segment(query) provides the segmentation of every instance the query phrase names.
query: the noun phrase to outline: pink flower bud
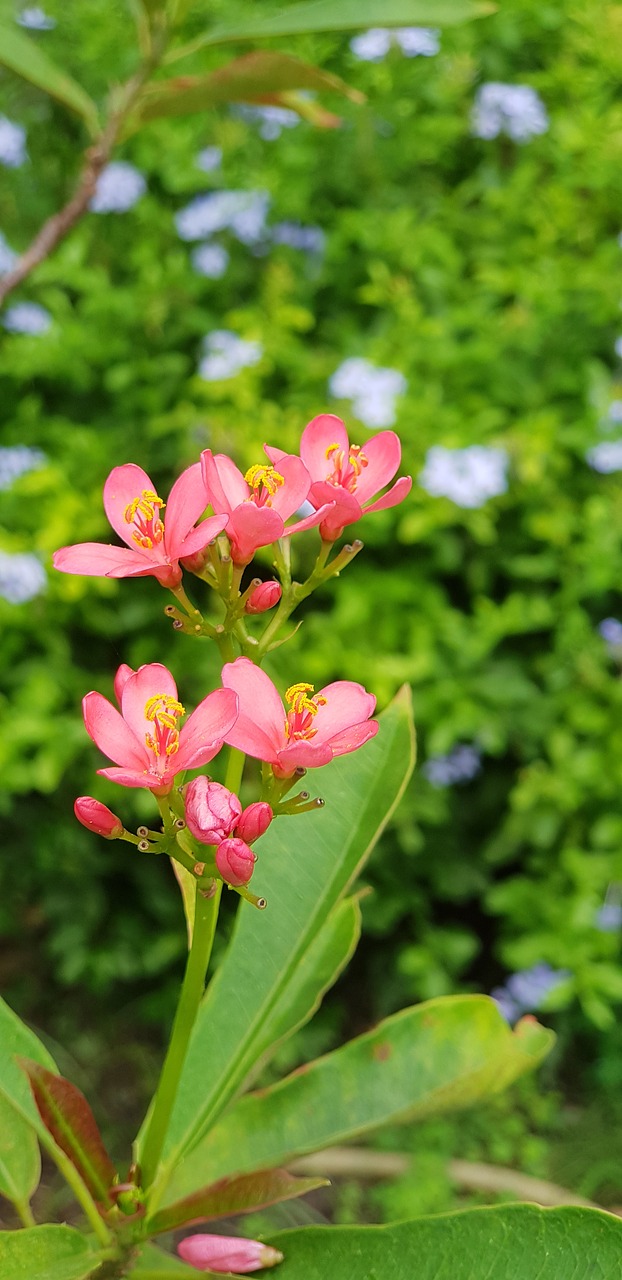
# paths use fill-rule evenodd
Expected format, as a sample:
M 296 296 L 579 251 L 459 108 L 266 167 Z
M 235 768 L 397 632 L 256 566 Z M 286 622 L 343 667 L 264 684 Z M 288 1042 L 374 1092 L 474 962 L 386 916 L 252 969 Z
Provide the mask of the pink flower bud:
M 258 838 L 265 833 L 273 818 L 273 812 L 269 804 L 265 802 L 255 802 L 245 808 L 235 828 L 235 835 L 250 845 Z
M 278 1250 L 254 1240 L 209 1234 L 195 1234 L 184 1239 L 177 1245 L 177 1252 L 182 1259 L 200 1271 L 248 1273 L 272 1266 L 282 1261 L 283 1256 Z
M 185 816 L 189 830 L 196 839 L 205 844 L 218 845 L 233 831 L 242 813 L 242 807 L 238 798 L 225 787 L 201 775 L 190 782 L 185 792 Z
M 77 798 L 74 804 L 74 814 L 84 827 L 108 839 L 114 839 L 119 837 L 124 829 L 121 820 L 108 808 L 104 804 L 93 798 L 84 796 Z
M 255 614 L 262 613 L 274 607 L 280 600 L 282 593 L 282 588 L 278 582 L 271 580 L 262 583 L 254 588 L 246 602 L 244 611 L 248 614 Z
M 238 887 L 247 884 L 252 877 L 256 856 L 242 839 L 236 837 L 223 840 L 217 848 L 215 858 L 217 868 L 224 881 L 233 886 Z

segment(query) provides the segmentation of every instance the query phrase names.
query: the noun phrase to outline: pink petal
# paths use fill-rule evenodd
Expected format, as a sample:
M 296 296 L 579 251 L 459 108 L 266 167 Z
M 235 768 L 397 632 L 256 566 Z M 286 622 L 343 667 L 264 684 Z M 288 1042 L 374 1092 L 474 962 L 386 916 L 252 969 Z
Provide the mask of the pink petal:
M 144 552 L 108 544 L 84 543 L 62 548 L 53 554 L 53 566 L 60 571 L 87 576 L 107 576 L 113 578 L 129 576 L 144 576 L 154 572 L 154 567 Z
M 273 465 L 277 466 L 280 460 L 288 456 L 294 456 L 292 455 L 288 455 L 286 451 L 276 447 L 264 444 L 264 451 Z
M 121 704 L 122 692 L 129 677 L 135 674 L 134 669 L 126 664 L 121 664 L 116 673 L 114 680 L 114 688 L 115 696 L 120 707 Z
M 208 505 L 209 500 L 200 461 L 188 468 L 181 474 L 172 487 L 164 513 L 165 543 L 167 556 L 172 560 L 179 559 L 181 545 Z
M 399 467 L 401 459 L 401 444 L 398 436 L 393 431 L 384 431 L 369 439 L 363 446 L 363 453 L 367 460 L 367 465 L 362 468 L 356 484 L 356 495 L 361 504 L 377 493 L 391 481 Z
M 302 434 L 300 446 L 300 455 L 313 481 L 324 481 L 332 471 L 333 465 L 327 457 L 327 451 L 334 443 L 348 455 L 349 443 L 347 432 L 343 421 L 334 414 L 322 414 L 315 417 L 305 428 Z
M 237 721 L 227 735 L 226 741 L 231 745 L 262 760 L 274 761 L 279 750 L 287 745 L 285 730 L 285 711 L 277 690 L 267 674 L 246 658 L 240 657 L 235 662 L 226 664 L 222 671 L 222 680 L 224 687 L 235 690 L 239 699 L 239 712 Z
M 285 484 L 277 490 L 272 499 L 272 509 L 278 512 L 284 521 L 296 511 L 306 499 L 311 485 L 311 478 L 300 458 L 294 455 L 284 455 L 275 469 L 284 477 Z
M 162 663 L 144 664 L 126 680 L 123 687 L 121 702 L 121 709 L 124 720 L 130 727 L 140 742 L 144 742 L 147 734 L 153 736 L 154 724 L 146 718 L 145 712 L 146 704 L 150 698 L 161 695 L 177 700 L 177 690 L 174 678 Z M 147 758 L 152 766 L 152 758 L 148 753 Z
M 171 758 L 170 765 L 177 773 L 189 768 L 199 767 L 213 758 L 221 748 L 226 736 L 234 725 L 238 715 L 238 700 L 236 694 L 228 689 L 222 688 L 212 692 L 199 704 L 181 730 L 178 754 Z
M 103 753 L 117 764 L 141 771 L 149 768 L 149 756 L 146 748 L 133 732 L 121 715 L 104 696 L 97 692 L 89 692 L 82 702 L 85 726 L 91 738 Z
M 293 533 L 300 532 L 319 525 L 332 511 L 335 506 L 334 502 L 320 507 L 311 514 L 290 525 L 285 528 L 282 536 L 287 536 Z
M 105 777 L 121 785 L 132 787 L 143 787 L 163 795 L 170 787 L 172 779 L 167 780 L 151 772 L 146 768 L 141 772 L 123 768 L 111 767 L 98 770 L 98 775 Z
M 363 514 L 378 510 L 387 509 L 397 505 L 406 498 L 412 487 L 412 477 L 401 477 L 389 491 L 370 505 L 365 508 Z
M 306 768 L 323 766 L 331 761 L 333 757 L 332 747 L 327 744 L 317 743 L 316 739 L 311 740 L 295 740 L 289 743 L 288 746 L 279 751 L 276 762 L 283 773 L 291 773 L 298 767 Z
M 376 698 L 367 692 L 361 684 L 349 681 L 337 681 L 321 690 L 317 697 L 326 699 L 325 704 L 320 703 L 318 711 L 313 721 L 313 727 L 316 731 L 314 742 L 327 742 L 332 746 L 334 737 L 343 731 L 368 720 L 375 710 Z
M 363 724 L 359 724 L 343 730 L 330 739 L 330 747 L 334 756 L 339 756 L 350 752 L 363 745 L 375 736 L 380 726 L 377 721 L 372 720 Z
M 323 518 L 320 532 L 323 538 L 333 540 L 339 537 L 346 525 L 358 521 L 364 513 L 355 496 L 351 494 L 346 490 L 332 485 L 327 482 L 316 482 L 311 487 L 309 498 L 315 507 L 327 506 L 326 514 Z M 333 504 L 331 509 L 328 509 L 329 502 Z
M 104 507 L 109 521 L 113 529 L 130 548 L 136 550 L 136 545 L 132 539 L 132 526 L 125 521 L 125 512 L 129 504 L 139 497 L 144 490 L 154 491 L 153 483 L 145 471 L 135 464 L 124 464 L 113 469 L 105 482 L 103 494 Z
M 239 470 L 227 455 L 213 455 L 210 450 L 205 450 L 201 456 L 201 464 L 203 468 L 203 474 L 210 502 L 215 512 L 229 514 L 237 506 L 249 498 L 249 488 Z
M 229 521 L 229 517 L 225 514 L 208 517 L 195 528 L 191 530 L 177 551 L 178 557 L 186 557 L 204 549 L 221 532 L 225 529 Z
M 232 556 L 235 562 L 244 564 L 249 562 L 258 548 L 272 543 L 283 535 L 284 527 L 282 517 L 275 511 L 268 507 L 259 507 L 251 500 L 237 507 L 231 515 L 227 529 L 227 535 L 231 542 Z

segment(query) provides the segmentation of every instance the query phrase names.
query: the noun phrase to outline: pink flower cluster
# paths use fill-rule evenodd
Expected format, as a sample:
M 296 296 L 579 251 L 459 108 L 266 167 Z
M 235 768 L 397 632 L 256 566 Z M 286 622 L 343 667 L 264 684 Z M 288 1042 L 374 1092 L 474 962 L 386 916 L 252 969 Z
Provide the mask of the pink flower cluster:
M 216 846 L 215 862 L 222 879 L 231 885 L 239 887 L 248 883 L 253 873 L 256 857 L 249 846 L 267 830 L 273 818 L 271 806 L 264 802 L 254 802 L 243 811 L 238 797 L 223 786 L 202 775 L 190 782 L 185 792 L 185 814 L 188 827 L 195 838 L 202 843 Z

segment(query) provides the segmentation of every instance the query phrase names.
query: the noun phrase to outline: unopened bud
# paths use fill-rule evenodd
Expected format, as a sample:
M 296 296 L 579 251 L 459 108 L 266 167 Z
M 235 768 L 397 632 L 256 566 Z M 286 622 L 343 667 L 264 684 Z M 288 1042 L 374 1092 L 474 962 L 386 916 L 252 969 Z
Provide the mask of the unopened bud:
M 190 782 L 185 793 L 185 813 L 187 826 L 194 837 L 202 843 L 218 846 L 233 830 L 242 814 L 242 807 L 237 796 L 220 784 L 210 781 L 206 776 L 202 775 Z
M 259 614 L 271 609 L 279 602 L 282 594 L 282 589 L 279 583 L 274 580 L 270 580 L 262 583 L 254 588 L 247 600 L 245 606 L 245 612 L 248 614 Z
M 241 1238 L 204 1234 L 196 1234 L 181 1241 L 177 1247 L 177 1252 L 182 1259 L 199 1271 L 247 1273 L 273 1266 L 282 1261 L 283 1255 L 277 1250 L 258 1241 Z
M 273 818 L 273 811 L 268 803 L 259 801 L 251 804 L 245 808 L 235 828 L 235 835 L 250 845 L 258 838 L 265 833 Z
M 197 575 L 201 575 L 209 561 L 209 552 L 208 548 L 204 548 L 188 556 L 181 557 L 181 563 L 186 570 Z
M 242 839 L 234 837 L 226 839 L 220 843 L 216 851 L 215 859 L 217 868 L 223 880 L 227 883 L 235 887 L 246 885 L 252 877 L 256 856 L 249 847 Z
M 124 829 L 121 820 L 109 809 L 102 803 L 91 797 L 78 797 L 74 804 L 74 814 L 84 827 L 108 839 L 116 839 L 121 835 Z

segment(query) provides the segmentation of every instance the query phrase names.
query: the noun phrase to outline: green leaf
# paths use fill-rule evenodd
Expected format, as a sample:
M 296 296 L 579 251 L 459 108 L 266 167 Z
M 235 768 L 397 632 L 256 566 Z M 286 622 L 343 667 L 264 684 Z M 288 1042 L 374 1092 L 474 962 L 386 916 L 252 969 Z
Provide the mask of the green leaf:
M 15 1055 L 24 1055 L 55 1071 L 55 1063 L 40 1041 L 8 1006 L 0 999 L 0 1192 L 17 1204 L 27 1203 L 39 1182 L 40 1172 L 40 1160 L 36 1132 L 41 1124 L 27 1079 L 17 1064 Z
M 149 1220 L 146 1225 L 147 1234 L 159 1234 L 182 1226 L 262 1209 L 279 1202 L 299 1197 L 322 1186 L 329 1185 L 328 1180 L 321 1177 L 295 1177 L 283 1169 L 267 1169 L 245 1176 L 233 1178 L 225 1178 L 172 1204 Z
M 186 923 L 189 950 L 191 948 L 194 928 L 194 922 L 197 885 L 196 877 L 181 864 L 174 859 L 171 859 L 171 865 L 179 886 L 181 893 Z
M 314 1227 L 281 1232 L 265 1241 L 286 1253 L 278 1272 L 279 1280 L 361 1280 L 461 1280 L 620 1280 L 622 1252 L 622 1221 L 602 1211 L 575 1207 L 546 1209 L 530 1205 L 514 1205 L 491 1208 L 480 1208 L 385 1226 L 349 1227 Z
M 357 102 L 364 101 L 364 95 L 347 85 L 343 80 L 301 60 L 284 53 L 256 51 L 235 60 L 207 75 L 178 77 L 154 83 L 146 88 L 128 127 L 163 116 L 185 115 L 204 111 L 217 105 L 234 101 L 255 102 L 272 101 L 278 92 L 301 89 L 326 90 L 340 93 Z
M 231 944 L 199 1011 L 182 1076 L 167 1141 L 166 1156 L 168 1167 L 201 1138 L 230 1099 L 238 1092 L 265 1044 L 264 1025 L 273 1015 L 331 911 L 359 871 L 402 794 L 413 767 L 414 751 L 410 691 L 404 688 L 381 717 L 378 735 L 361 749 L 334 761 L 319 772 L 317 786 L 326 801 L 325 809 L 276 821 L 263 839 L 257 876 L 258 888 L 268 899 L 268 908 L 260 913 L 242 902 Z M 203 1176 L 194 1187 L 206 1183 Z
M 112 1204 L 108 1193 L 117 1172 L 105 1148 L 96 1122 L 87 1100 L 78 1088 L 63 1077 L 48 1070 L 43 1066 L 20 1056 L 18 1061 L 28 1076 L 38 1110 L 45 1127 L 76 1168 L 95 1201 L 108 1207 Z
M 165 1253 L 155 1245 L 149 1243 L 144 1245 L 132 1271 L 128 1273 L 128 1280 L 177 1280 L 181 1277 L 196 1278 L 196 1268 L 191 1268 L 172 1255 Z
M 497 6 L 484 0 L 307 0 L 299 3 L 231 25 L 224 24 L 210 29 L 189 44 L 169 55 L 169 62 L 199 48 L 233 41 L 254 40 L 327 31 L 349 31 L 379 26 L 392 28 L 413 25 L 447 26 L 457 24 L 494 12 Z
M 32 39 L 8 26 L 0 23 L 0 64 L 45 92 L 78 114 L 85 122 L 92 135 L 98 132 L 98 115 L 96 105 L 83 88 L 47 56 Z
M 3 1280 L 82 1280 L 90 1274 L 101 1259 L 101 1254 L 95 1250 L 93 1244 L 76 1230 L 64 1225 L 44 1225 L 17 1231 L 0 1232 L 0 1275 Z
M 369 1032 L 290 1075 L 272 1087 L 248 1095 L 239 1100 L 177 1169 L 167 1195 L 178 1195 L 195 1185 L 198 1174 L 209 1179 L 291 1161 L 296 1156 L 341 1142 L 388 1123 L 398 1123 L 464 1107 L 503 1088 L 520 1074 L 535 1067 L 549 1050 L 555 1036 L 530 1018 L 522 1021 L 513 1033 L 489 997 L 481 996 L 440 997 L 391 1016 Z

